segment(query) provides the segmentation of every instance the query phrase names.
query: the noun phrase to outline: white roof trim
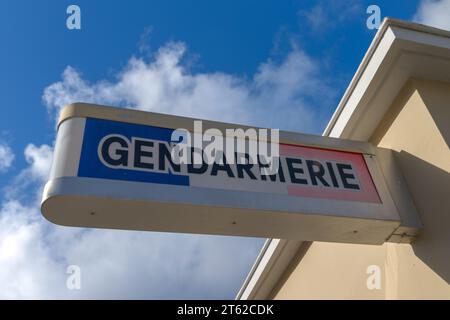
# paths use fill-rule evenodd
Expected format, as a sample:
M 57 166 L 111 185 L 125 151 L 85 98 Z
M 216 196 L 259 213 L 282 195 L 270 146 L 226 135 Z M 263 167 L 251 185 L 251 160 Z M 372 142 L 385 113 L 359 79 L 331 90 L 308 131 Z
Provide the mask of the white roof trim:
M 337 107 L 323 134 L 328 136 L 367 141 L 373 133 L 385 113 L 400 90 L 410 78 L 421 78 L 450 82 L 450 32 L 423 25 L 388 18 L 384 20 Z M 267 299 L 272 297 L 274 289 L 298 252 L 305 242 L 275 239 L 268 239 L 265 244 L 238 294 L 236 299 Z
M 304 242 L 300 241 L 290 241 L 279 239 L 267 239 L 260 253 L 236 298 L 240 300 L 257 299 L 265 299 L 271 295 L 273 289 L 278 282 L 280 275 L 284 272 L 291 262 L 293 256 L 297 253 Z

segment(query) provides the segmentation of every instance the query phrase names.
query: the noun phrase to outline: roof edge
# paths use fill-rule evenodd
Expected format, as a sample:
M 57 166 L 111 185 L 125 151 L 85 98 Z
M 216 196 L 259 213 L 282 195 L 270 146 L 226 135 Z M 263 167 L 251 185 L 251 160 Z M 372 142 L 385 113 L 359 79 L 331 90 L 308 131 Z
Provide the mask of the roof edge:
M 397 27 L 411 31 L 415 31 L 435 36 L 450 38 L 450 31 L 448 31 L 425 25 L 387 17 L 383 20 L 382 24 L 373 39 L 363 58 L 335 110 L 322 135 L 325 136 L 330 136 L 336 123 L 340 117 L 349 99 L 353 93 L 380 43 L 387 31 L 391 27 Z M 243 294 L 250 284 L 258 282 L 261 278 L 253 279 L 255 276 L 260 277 L 264 274 L 265 278 L 271 271 L 271 266 L 266 265 L 267 269 L 257 273 L 256 271 L 260 265 L 261 261 L 273 259 L 277 261 L 282 253 L 275 257 L 271 257 L 278 248 L 269 251 L 265 245 L 259 254 L 256 261 L 237 295 L 236 299 L 246 299 Z M 276 246 L 285 246 L 289 243 L 295 241 L 281 240 Z M 296 255 L 291 251 L 284 253 L 284 259 L 288 259 L 287 254 L 291 254 L 291 259 Z M 277 239 L 268 239 L 265 244 L 270 244 L 272 240 L 279 240 Z M 261 284 L 255 290 L 260 290 Z M 273 288 L 265 291 L 271 292 Z M 348 123 L 351 117 L 345 122 Z M 248 297 L 252 298 L 251 293 Z

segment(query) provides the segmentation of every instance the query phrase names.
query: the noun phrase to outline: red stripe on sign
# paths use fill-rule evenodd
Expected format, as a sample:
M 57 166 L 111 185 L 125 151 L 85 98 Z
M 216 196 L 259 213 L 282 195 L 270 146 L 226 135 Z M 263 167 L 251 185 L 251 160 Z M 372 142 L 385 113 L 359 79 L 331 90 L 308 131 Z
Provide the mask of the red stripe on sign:
M 340 151 L 310 147 L 299 146 L 284 144 L 280 144 L 280 156 L 315 160 L 322 161 L 332 161 L 350 164 L 355 172 L 360 186 L 360 190 L 349 190 L 341 188 L 336 188 L 321 186 L 299 185 L 291 185 L 287 187 L 289 195 L 338 200 L 354 201 L 376 203 L 382 203 L 369 171 L 363 155 L 359 153 Z

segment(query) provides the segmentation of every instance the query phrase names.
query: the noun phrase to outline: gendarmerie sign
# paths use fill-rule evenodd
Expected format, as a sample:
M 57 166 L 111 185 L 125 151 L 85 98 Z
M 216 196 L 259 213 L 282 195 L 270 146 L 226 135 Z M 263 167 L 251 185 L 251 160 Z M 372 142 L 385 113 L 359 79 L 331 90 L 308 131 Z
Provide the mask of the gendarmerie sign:
M 63 110 L 59 124 L 51 176 L 45 188 L 41 211 L 50 220 L 59 224 L 72 226 L 197 233 L 365 243 L 382 243 L 399 224 L 399 218 L 376 162 L 372 146 L 366 143 L 286 132 L 268 133 L 266 129 L 256 129 L 235 125 L 131 110 L 84 104 L 72 104 Z M 228 147 L 238 145 L 248 147 L 232 149 Z M 238 132 L 246 134 L 243 139 L 238 137 Z M 261 148 L 263 142 L 270 147 Z

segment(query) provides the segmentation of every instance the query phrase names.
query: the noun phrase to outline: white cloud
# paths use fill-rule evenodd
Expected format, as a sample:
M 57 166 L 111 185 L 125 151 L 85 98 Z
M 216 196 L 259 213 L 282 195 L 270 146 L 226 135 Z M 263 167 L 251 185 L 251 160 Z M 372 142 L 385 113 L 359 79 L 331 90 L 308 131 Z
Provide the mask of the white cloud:
M 323 1 L 324 0 L 316 2 L 314 6 L 307 10 L 302 10 L 298 12 L 301 25 L 305 26 L 305 21 L 309 28 L 315 35 L 324 33 L 354 18 L 365 14 L 365 10 L 360 2 L 353 0 L 347 0 Z
M 210 119 L 301 131 L 312 131 L 320 129 L 324 121 L 318 116 L 319 112 L 308 105 L 307 101 L 319 97 L 331 96 L 332 90 L 319 79 L 319 65 L 295 45 L 285 59 L 279 63 L 270 60 L 262 64 L 256 74 L 250 79 L 220 72 L 210 73 L 193 73 L 182 62 L 187 48 L 181 43 L 169 43 L 158 50 L 152 61 L 148 62 L 141 58 L 131 58 L 126 68 L 119 73 L 115 82 L 105 81 L 90 84 L 82 78 L 79 72 L 68 66 L 62 76 L 62 80 L 51 85 L 44 92 L 43 99 L 51 111 L 58 111 L 62 106 L 76 101 L 126 106 L 137 109 Z M 327 103 L 325 99 L 317 102 Z
M 51 258 L 51 247 L 47 246 L 43 241 L 45 234 L 40 217 L 39 218 L 38 206 L 24 206 L 16 201 L 12 200 L 3 204 L 0 210 L 0 298 L 4 299 L 31 298 L 49 298 L 56 287 L 64 281 L 63 274 L 58 272 L 58 263 Z
M 11 149 L 7 144 L 1 143 L 0 144 L 0 172 L 3 172 L 7 170 L 11 165 L 15 157 L 15 156 Z
M 51 163 L 53 154 L 53 151 L 51 147 L 47 145 L 41 145 L 39 148 L 32 144 L 28 144 L 24 152 L 26 161 L 30 164 L 29 168 L 27 169 L 26 173 L 36 179 L 44 181 L 48 176 L 50 172 Z
M 413 19 L 414 21 L 428 25 L 443 29 L 450 30 L 450 0 L 422 0 L 419 6 L 418 10 Z
M 42 186 L 48 175 L 52 156 L 52 148 L 47 145 L 38 146 L 31 144 L 25 148 L 25 157 L 29 165 L 17 177 L 4 197 L 0 212 L 0 298 L 232 298 L 242 283 L 262 244 L 262 239 L 90 229 L 59 227 L 44 220 L 38 209 Z M 266 61 L 250 79 L 220 72 L 210 73 L 194 73 L 182 63 L 186 48 L 182 43 L 170 43 L 159 50 L 152 61 L 132 57 L 125 69 L 117 75 L 117 80 L 91 83 L 81 77 L 77 70 L 67 66 L 60 80 L 46 88 L 43 97 L 49 111 L 56 115 L 64 104 L 78 101 L 127 106 L 138 109 L 229 121 L 243 122 L 257 125 L 305 130 L 321 129 L 316 109 L 306 106 L 317 95 L 321 100 L 332 91 L 318 78 L 319 66 L 295 45 L 282 62 Z M 81 291 L 71 291 L 66 288 L 66 268 L 70 265 L 81 266 Z M 32 194 L 28 198 L 22 194 Z
M 49 176 L 53 153 L 53 149 L 48 145 L 42 145 L 38 147 L 33 144 L 28 144 L 25 149 L 24 152 L 25 159 L 29 166 L 19 172 L 14 179 L 13 183 L 3 189 L 3 201 L 18 200 L 25 202 L 33 201 L 41 194 L 44 182 L 47 178 Z M 31 192 L 32 189 L 35 192 Z
M 261 243 L 252 239 L 214 237 L 103 230 L 69 229 L 50 225 L 40 219 L 40 214 L 35 207 L 25 207 L 15 202 L 9 202 L 1 209 L 0 228 L 0 298 L 143 298 L 231 298 L 247 271 Z M 81 267 L 81 291 L 69 290 L 65 287 L 67 277 L 66 268 L 73 263 Z

